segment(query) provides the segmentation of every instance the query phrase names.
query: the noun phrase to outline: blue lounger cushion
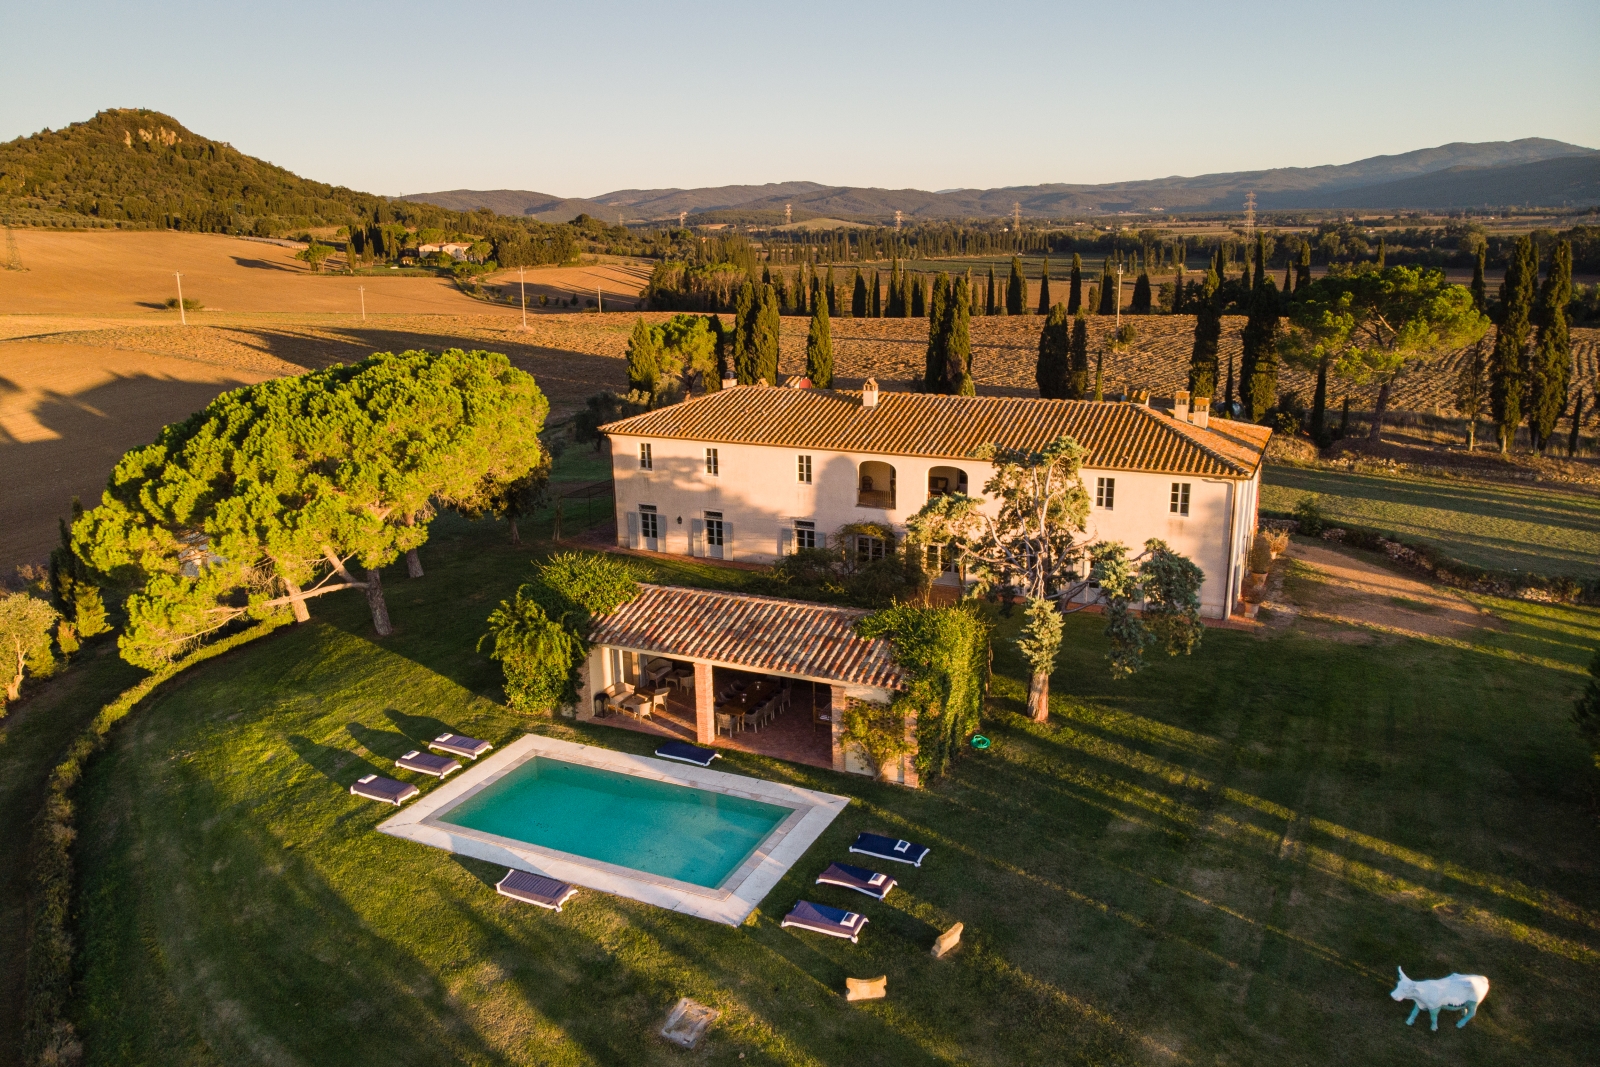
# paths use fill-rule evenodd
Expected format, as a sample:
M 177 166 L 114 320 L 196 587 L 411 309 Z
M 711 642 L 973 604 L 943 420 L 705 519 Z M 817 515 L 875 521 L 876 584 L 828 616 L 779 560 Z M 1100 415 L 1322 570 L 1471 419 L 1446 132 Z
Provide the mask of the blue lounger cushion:
M 831 936 L 847 938 L 856 944 L 867 919 L 864 915 L 844 910 L 801 900 L 781 922 L 780 928 L 792 926 Z
M 857 891 L 882 901 L 897 884 L 895 879 L 884 874 L 851 865 L 833 863 L 816 880 L 817 884 L 835 885 Z
M 574 886 L 551 878 L 516 869 L 509 869 L 507 874 L 495 887 L 499 894 L 521 901 L 560 912 L 563 906 L 577 891 Z
M 708 767 L 713 759 L 720 758 L 721 754 L 712 749 L 702 747 L 681 741 L 671 741 L 662 744 L 655 751 L 656 756 L 666 759 L 690 763 L 703 767 Z
M 397 806 L 419 794 L 418 788 L 414 785 L 368 773 L 350 787 L 351 794 L 393 804 Z
M 413 750 L 396 760 L 396 764 L 401 768 L 442 778 L 453 772 L 461 769 L 459 762 L 451 758 Z
M 889 860 L 906 863 L 919 867 L 931 850 L 926 846 L 903 840 L 867 833 L 861 833 L 848 851 Z
M 452 733 L 447 733 L 441 735 L 428 744 L 430 748 L 475 760 L 494 747 L 491 743 Z

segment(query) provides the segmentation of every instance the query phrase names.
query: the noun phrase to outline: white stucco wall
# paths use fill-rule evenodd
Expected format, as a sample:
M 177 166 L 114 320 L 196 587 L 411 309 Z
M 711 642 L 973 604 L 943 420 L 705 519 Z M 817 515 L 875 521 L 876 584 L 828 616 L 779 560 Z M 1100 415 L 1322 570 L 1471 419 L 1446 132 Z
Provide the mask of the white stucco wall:
M 969 492 L 977 496 L 993 471 L 989 463 L 729 444 L 717 444 L 616 435 L 611 440 L 619 544 L 676 554 L 707 554 L 703 544 L 692 546 L 692 535 L 707 511 L 721 512 L 727 533 L 724 558 L 765 563 L 774 561 L 788 543 L 783 537 L 797 519 L 814 522 L 818 533 L 830 540 L 839 528 L 849 523 L 885 522 L 903 531 L 905 521 L 926 503 L 929 471 L 937 467 L 954 467 L 966 472 Z M 1206 572 L 1201 596 L 1204 615 L 1223 618 L 1237 597 L 1241 566 L 1254 528 L 1259 477 L 1246 481 L 1084 468 L 1083 478 L 1092 503 L 1098 477 L 1115 478 L 1115 501 L 1112 510 L 1091 507 L 1088 531 L 1092 538 L 1123 541 L 1135 555 L 1147 539 L 1159 537 Z M 858 507 L 858 466 L 868 461 L 889 463 L 896 470 L 894 508 Z M 647 504 L 658 509 L 662 537 L 657 544 L 632 543 L 629 518 Z M 1174 481 L 1190 485 L 1190 510 L 1187 518 L 1170 512 L 1170 490 Z M 798 482 L 798 456 L 811 455 L 812 484 Z M 640 444 L 651 446 L 653 470 L 640 469 Z M 717 448 L 717 475 L 706 473 L 706 448 Z

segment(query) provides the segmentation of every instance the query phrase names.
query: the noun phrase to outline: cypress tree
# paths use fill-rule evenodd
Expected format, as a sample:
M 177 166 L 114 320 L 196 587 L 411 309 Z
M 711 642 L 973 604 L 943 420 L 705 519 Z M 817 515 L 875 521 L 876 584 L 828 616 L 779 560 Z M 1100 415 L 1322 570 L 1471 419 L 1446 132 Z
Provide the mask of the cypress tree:
M 1567 391 L 1572 372 L 1572 357 L 1566 307 L 1571 298 L 1572 253 L 1570 242 L 1559 242 L 1553 250 L 1552 260 L 1535 306 L 1538 335 L 1529 358 L 1528 379 L 1528 420 L 1531 440 L 1538 451 L 1546 451 L 1558 420 L 1567 407 Z
M 871 304 L 870 313 L 872 318 L 883 318 L 883 310 L 880 272 L 874 269 L 872 276 L 871 297 Z
M 928 339 L 925 351 L 924 390 L 931 393 L 946 393 L 951 391 L 947 375 L 948 359 L 948 347 L 946 306 L 950 296 L 948 275 L 940 271 L 936 276 L 932 289 L 928 317 Z
M 1187 309 L 1187 301 L 1185 291 L 1185 272 L 1181 262 L 1177 268 L 1174 279 L 1173 288 L 1173 297 L 1172 314 L 1183 314 Z
M 838 312 L 838 300 L 833 267 L 829 266 L 826 273 L 825 291 L 829 313 L 836 316 Z
M 865 280 L 859 266 L 854 271 L 854 279 L 852 289 L 852 303 L 851 307 L 852 317 L 859 318 L 867 317 L 868 301 Z
M 1066 384 L 1066 398 L 1081 400 L 1087 398 L 1089 385 L 1088 372 L 1088 338 L 1087 315 L 1081 310 L 1072 317 L 1072 332 L 1070 346 L 1070 364 Z
M 735 304 L 730 356 L 734 376 L 741 385 L 752 385 L 758 377 L 752 353 L 752 344 L 756 299 L 754 285 L 747 277 L 735 298 Z
M 1251 286 L 1252 290 L 1260 288 L 1266 279 L 1266 256 L 1265 247 L 1266 235 L 1258 232 L 1255 253 L 1255 273 Z
M 1036 382 L 1042 399 L 1066 399 L 1070 396 L 1068 379 L 1071 371 L 1071 331 L 1064 305 L 1056 305 L 1050 309 L 1039 338 L 1036 368 Z
M 638 391 L 654 395 L 658 389 L 661 359 L 660 339 L 656 331 L 641 317 L 636 320 L 626 351 L 626 363 L 630 391 Z
M 790 293 L 790 305 L 793 313 L 801 315 L 806 314 L 808 309 L 806 296 L 805 273 L 803 265 L 795 274 Z
M 953 393 L 964 396 L 975 396 L 975 384 L 971 374 L 970 307 L 972 296 L 970 281 L 965 277 L 956 279 L 945 315 L 946 378 Z
M 1486 245 L 1479 247 L 1475 260 L 1474 273 L 1470 288 L 1472 294 L 1475 307 L 1480 314 L 1488 314 L 1488 307 L 1485 277 L 1486 255 Z
M 811 318 L 806 345 L 806 375 L 815 387 L 825 389 L 833 388 L 833 362 L 831 349 L 830 318 L 825 301 L 818 301 Z M 860 282 L 859 271 L 856 279 Z
M 1303 288 L 1309 285 L 1311 281 L 1311 247 L 1309 242 L 1302 242 L 1296 267 L 1295 292 L 1297 293 Z
M 1281 292 L 1285 296 L 1293 294 L 1293 265 L 1286 262 L 1285 275 Z
M 1498 428 L 1502 455 L 1509 450 L 1522 417 L 1524 374 L 1523 352 L 1527 343 L 1537 272 L 1536 254 L 1530 237 L 1525 235 L 1516 239 L 1501 289 L 1501 313 L 1490 369 L 1490 389 L 1491 409 Z
M 1189 389 L 1194 397 L 1217 397 L 1221 317 L 1217 296 L 1219 283 L 1215 272 L 1208 270 L 1197 293 L 1192 294 L 1191 301 L 1196 320 L 1189 375 Z
M 1082 307 L 1082 267 L 1081 256 L 1074 252 L 1070 276 L 1069 291 L 1067 306 L 1067 315 L 1076 316 Z
M 1120 301 L 1120 285 L 1117 277 L 1113 272 L 1109 257 L 1104 264 L 1099 290 L 1099 299 L 1097 314 L 1102 315 L 1115 315 Z
M 1098 309 L 1100 302 L 1100 286 L 1096 283 L 1089 286 L 1086 303 L 1081 310 L 1087 310 L 1098 315 Z
M 919 273 L 911 283 L 911 287 L 909 317 L 923 317 L 927 310 L 927 295 L 924 276 Z
M 1276 402 L 1278 371 L 1278 338 L 1281 300 L 1271 277 L 1263 277 L 1261 283 L 1251 294 L 1247 322 L 1243 331 L 1243 352 L 1240 364 L 1240 394 L 1245 416 L 1250 421 L 1259 422 Z
M 1152 306 L 1151 285 L 1148 273 L 1142 270 L 1136 281 L 1131 300 L 1130 311 L 1134 314 L 1149 314 Z
M 756 379 L 766 381 L 770 386 L 778 383 L 779 342 L 781 327 L 775 291 L 772 286 L 765 286 L 755 310 L 752 340 L 752 359 Z
M 887 284 L 885 317 L 900 317 L 898 302 L 900 294 L 898 260 L 893 262 Z
M 1567 448 L 1567 453 L 1569 457 L 1577 456 L 1580 441 L 1581 423 L 1584 406 L 1584 394 L 1580 386 L 1574 398 L 1571 416 L 1571 422 Z
M 987 286 L 984 311 L 985 316 L 993 316 L 997 313 L 996 300 L 996 278 L 992 262 L 988 269 Z
M 1015 316 L 1023 314 L 1026 306 L 1026 286 L 1019 257 L 1013 256 L 1011 262 L 1006 292 L 1006 314 Z
M 1380 270 L 1384 268 L 1386 264 L 1386 242 L 1384 236 L 1380 235 L 1379 237 L 1376 258 L 1376 265 Z
M 1037 313 L 1041 315 L 1048 315 L 1051 309 L 1049 278 L 1049 265 L 1048 256 L 1044 256 Z

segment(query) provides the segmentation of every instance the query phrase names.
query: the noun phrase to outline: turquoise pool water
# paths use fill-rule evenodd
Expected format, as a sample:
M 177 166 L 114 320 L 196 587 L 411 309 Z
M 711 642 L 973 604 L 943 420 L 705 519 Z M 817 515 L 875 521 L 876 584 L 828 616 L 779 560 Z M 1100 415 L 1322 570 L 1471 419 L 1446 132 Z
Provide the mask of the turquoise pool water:
M 719 886 L 790 813 L 792 809 L 734 796 L 536 756 L 438 817 L 442 822 L 711 888 Z

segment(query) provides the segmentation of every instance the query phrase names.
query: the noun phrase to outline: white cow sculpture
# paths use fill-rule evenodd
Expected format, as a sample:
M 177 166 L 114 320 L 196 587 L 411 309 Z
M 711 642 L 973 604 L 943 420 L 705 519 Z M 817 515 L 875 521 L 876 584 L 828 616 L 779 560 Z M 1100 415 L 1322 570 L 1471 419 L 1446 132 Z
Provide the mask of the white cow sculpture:
M 1458 1028 L 1464 1027 L 1475 1014 L 1478 1006 L 1488 995 L 1490 984 L 1485 976 L 1454 973 L 1443 979 L 1415 981 L 1408 978 L 1402 968 L 1397 968 L 1400 980 L 1390 996 L 1396 1001 L 1413 1000 L 1414 1006 L 1406 1025 L 1413 1024 L 1419 1012 L 1424 1009 L 1429 1011 L 1432 1030 L 1437 1031 L 1438 1012 L 1442 1009 L 1464 1012 L 1457 1024 Z

